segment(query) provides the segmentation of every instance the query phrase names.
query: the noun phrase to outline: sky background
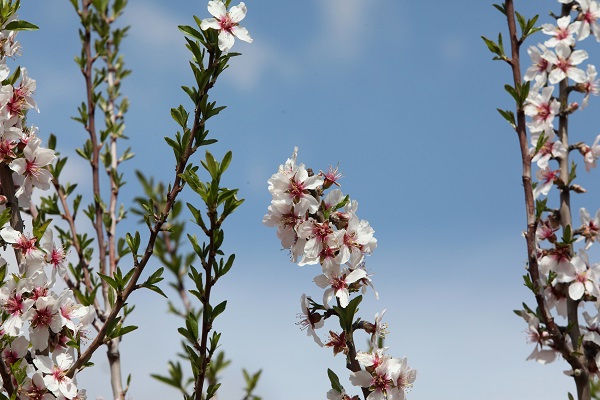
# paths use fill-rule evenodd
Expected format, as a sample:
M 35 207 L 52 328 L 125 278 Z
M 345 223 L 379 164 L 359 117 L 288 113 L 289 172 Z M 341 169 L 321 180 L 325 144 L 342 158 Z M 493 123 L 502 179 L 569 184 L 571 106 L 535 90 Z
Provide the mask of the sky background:
M 492 59 L 480 36 L 494 38 L 506 23 L 490 2 L 468 0 L 419 2 L 400 0 L 314 0 L 279 2 L 247 0 L 248 14 L 243 23 L 255 41 L 251 45 L 237 40 L 233 49 L 244 54 L 232 60 L 211 97 L 229 108 L 209 121 L 209 130 L 220 142 L 209 150 L 220 158 L 230 148 L 235 156 L 225 180 L 230 187 L 237 187 L 246 202 L 225 224 L 227 250 L 237 254 L 233 271 L 215 287 L 216 297 L 228 300 L 227 309 L 214 326 L 223 333 L 222 347 L 233 362 L 224 376 L 219 399 L 241 399 L 241 368 L 264 370 L 256 394 L 266 399 L 324 399 L 329 387 L 326 368 L 335 369 L 347 389 L 354 393 L 344 370 L 344 359 L 316 346 L 295 324 L 302 292 L 320 299 L 322 292 L 311 280 L 321 272 L 318 266 L 297 267 L 281 249 L 275 230 L 261 225 L 271 199 L 266 182 L 298 145 L 298 160 L 317 171 L 338 163 L 344 175 L 341 189 L 359 202 L 358 215 L 375 229 L 379 247 L 366 262 L 381 299 L 366 294 L 359 315 L 368 320 L 384 308 L 390 332 L 386 341 L 391 356 L 404 357 L 419 373 L 409 400 L 442 399 L 449 400 L 562 399 L 575 390 L 572 380 L 561 373 L 569 367 L 562 359 L 547 367 L 524 361 L 534 347 L 526 343 L 525 323 L 511 312 L 524 301 L 533 304 L 533 297 L 522 285 L 526 254 L 521 232 L 525 227 L 517 136 L 494 109 L 514 106 L 502 87 L 512 77 L 508 66 Z M 132 105 L 126 117 L 126 134 L 137 157 L 123 166 L 129 184 L 120 199 L 128 206 L 140 190 L 132 171 L 138 169 L 160 180 L 170 180 L 173 169 L 172 153 L 162 139 L 177 130 L 168 110 L 180 104 L 191 105 L 179 86 L 193 84 L 185 42 L 176 25 L 193 24 L 192 15 L 209 18 L 205 1 L 130 0 L 122 22 L 132 28 L 122 47 L 126 65 L 134 71 L 122 86 Z M 29 117 L 45 140 L 51 132 L 58 136 L 58 150 L 71 156 L 66 173 L 82 192 L 91 190 L 86 165 L 73 151 L 86 139 L 81 127 L 70 118 L 83 98 L 83 81 L 72 58 L 80 52 L 77 19 L 69 1 L 24 1 L 19 17 L 37 24 L 41 30 L 19 34 L 24 54 L 18 61 L 37 82 L 36 98 L 41 112 Z M 141 328 L 125 337 L 121 348 L 124 374 L 133 373 L 130 399 L 177 398 L 177 393 L 148 375 L 165 373 L 168 361 L 179 351 L 178 320 L 166 313 L 166 301 L 155 293 L 139 291 L 130 300 L 138 306 L 130 320 Z M 88 389 L 89 398 L 112 398 L 104 349 L 95 356 L 96 367 L 79 375 L 79 386 Z M 598 133 L 594 116 L 599 99 L 591 99 L 589 109 L 572 119 L 571 129 L 590 144 Z M 600 188 L 594 174 L 581 180 L 590 194 L 574 200 L 575 211 L 583 204 L 595 213 Z M 560 10 L 557 2 L 517 2 L 517 9 L 527 16 Z M 144 229 L 132 215 L 121 231 Z M 595 63 L 593 38 L 583 43 Z M 529 44 L 545 40 L 540 33 Z

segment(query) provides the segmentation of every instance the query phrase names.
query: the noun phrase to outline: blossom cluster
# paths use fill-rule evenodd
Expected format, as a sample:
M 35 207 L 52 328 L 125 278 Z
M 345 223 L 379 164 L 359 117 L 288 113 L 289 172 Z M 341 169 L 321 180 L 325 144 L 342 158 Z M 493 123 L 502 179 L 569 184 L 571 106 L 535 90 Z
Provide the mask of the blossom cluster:
M 0 266 L 7 276 L 0 288 L 0 333 L 2 392 L 11 394 L 20 399 L 85 399 L 85 391 L 78 391 L 74 379 L 66 375 L 76 359 L 75 349 L 86 335 L 85 327 L 92 322 L 95 315 L 93 307 L 86 307 L 77 302 L 71 290 L 55 291 L 56 277 L 66 274 L 65 265 L 66 253 L 63 247 L 54 243 L 51 228 L 47 228 L 41 237 L 25 234 L 6 223 L 0 230 L 4 250 L 11 250 L 0 258 Z M 0 117 L 0 167 L 8 171 L 12 177 L 13 185 L 3 182 L 0 210 L 5 210 L 7 205 L 14 207 L 29 207 L 34 188 L 45 190 L 50 188 L 51 175 L 47 168 L 55 158 L 54 151 L 41 146 L 42 141 L 36 135 L 36 129 L 25 125 L 26 111 L 38 108 L 32 96 L 36 86 L 35 81 L 28 76 L 25 68 L 19 68 L 13 77 L 6 61 L 20 54 L 19 42 L 15 40 L 16 31 L 2 29 L 0 33 Z M 14 14 L 3 26 L 16 19 Z M 12 196 L 18 200 L 18 205 L 11 201 Z M 19 80 L 18 84 L 10 83 Z
M 364 257 L 376 248 L 377 242 L 373 235 L 374 231 L 367 221 L 359 219 L 356 213 L 358 206 L 357 202 L 344 195 L 339 188 L 333 189 L 323 198 L 324 191 L 336 184 L 340 176 L 333 168 L 327 173 L 316 174 L 296 162 L 297 148 L 293 155 L 269 180 L 269 191 L 274 197 L 262 222 L 268 226 L 277 227 L 277 234 L 284 248 L 290 250 L 293 262 L 303 265 L 320 264 L 323 272 L 314 279 L 315 283 L 324 290 L 323 302 L 326 308 L 335 296 L 341 307 L 345 308 L 348 304 L 351 291 L 366 290 L 366 286 L 373 286 L 364 264 Z
M 301 266 L 320 264 L 322 273 L 314 278 L 315 285 L 324 290 L 323 304 L 319 304 L 305 294 L 301 296 L 300 324 L 318 345 L 332 348 L 335 355 L 349 352 L 347 330 L 340 333 L 329 331 L 329 341 L 323 343 L 316 330 L 322 328 L 326 319 L 335 314 L 335 307 L 342 311 L 349 306 L 352 293 L 366 292 L 367 287 L 374 287 L 365 266 L 365 256 L 370 255 L 378 245 L 368 221 L 360 219 L 357 214 L 358 203 L 342 193 L 338 182 L 342 175 L 335 169 L 330 167 L 329 171 L 316 174 L 302 164 L 297 164 L 297 147 L 293 154 L 268 181 L 272 201 L 262 222 L 268 226 L 277 228 L 277 235 L 283 247 L 290 251 L 292 261 Z M 416 371 L 408 366 L 405 358 L 397 359 L 385 354 L 386 348 L 380 347 L 388 325 L 381 322 L 385 310 L 377 314 L 373 324 L 361 320 L 361 328 L 371 335 L 370 351 L 356 353 L 355 358 L 365 369 L 351 372 L 351 384 L 370 390 L 368 400 L 387 399 L 403 399 L 416 378 Z M 333 389 L 327 393 L 327 399 L 346 400 L 356 398 Z
M 544 289 L 545 302 L 550 310 L 567 319 L 567 298 L 582 306 L 584 302 L 595 302 L 597 316 L 591 318 L 587 311 L 583 313 L 586 324 L 580 326 L 584 347 L 595 346 L 595 362 L 600 369 L 600 336 L 598 332 L 598 303 L 596 299 L 600 298 L 600 264 L 589 262 L 587 251 L 600 237 L 600 210 L 593 218 L 585 208 L 580 208 L 580 225 L 563 229 L 563 239 L 558 239 L 557 232 L 563 227 L 559 210 L 549 209 L 545 198 L 554 186 L 580 194 L 586 190 L 577 185 L 572 185 L 573 176 L 561 176 L 560 169 L 552 169 L 550 161 L 566 159 L 570 150 L 578 150 L 582 157 L 587 172 L 595 168 L 600 154 L 600 134 L 590 146 L 582 141 L 570 146 L 560 131 L 564 126 L 556 126 L 557 118 L 567 116 L 587 106 L 591 95 L 600 95 L 600 86 L 595 65 L 588 64 L 584 70 L 582 63 L 589 57 L 587 52 L 576 48 L 578 43 L 593 35 L 600 42 L 600 4 L 594 0 L 558 0 L 564 5 L 570 6 L 570 12 L 556 19 L 556 24 L 543 24 L 540 31 L 547 36 L 545 41 L 528 49 L 532 64 L 525 73 L 524 80 L 532 83 L 523 111 L 529 118 L 527 125 L 530 134 L 531 146 L 530 153 L 532 162 L 537 164 L 537 184 L 534 189 L 534 198 L 538 200 L 538 209 L 543 209 L 543 213 L 538 222 L 536 234 L 538 266 Z M 530 342 L 536 345 L 529 358 L 544 363 L 552 362 L 557 356 L 556 346 L 539 317 L 533 310 L 527 309 L 518 312 L 528 324 L 528 337 Z M 583 94 L 582 106 L 575 102 L 568 103 L 567 96 L 572 91 Z M 584 245 L 574 253 L 573 244 L 579 242 Z M 565 336 L 568 345 L 572 348 L 578 345 Z M 564 97 L 554 95 L 557 84 Z

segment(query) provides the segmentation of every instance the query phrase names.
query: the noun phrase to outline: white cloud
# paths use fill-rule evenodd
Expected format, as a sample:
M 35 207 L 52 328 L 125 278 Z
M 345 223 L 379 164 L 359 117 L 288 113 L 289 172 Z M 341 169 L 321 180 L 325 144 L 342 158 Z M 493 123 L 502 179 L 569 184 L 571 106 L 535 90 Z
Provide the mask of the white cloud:
M 234 48 L 233 51 L 239 51 L 243 53 L 243 60 L 239 60 L 235 58 L 231 60 L 230 65 L 231 71 L 226 75 L 226 79 L 230 80 L 233 85 L 241 89 L 250 90 L 259 86 L 262 81 L 268 77 L 272 78 L 273 76 L 288 80 L 298 75 L 297 63 L 279 52 L 272 46 L 269 43 L 256 41 L 250 45 L 245 45 L 243 49 L 238 49 Z
M 320 12 L 322 15 L 323 24 L 318 35 L 315 39 L 314 46 L 320 54 L 329 57 L 334 56 L 343 60 L 354 59 L 360 55 L 360 50 L 363 44 L 364 32 L 367 28 L 367 24 L 364 21 L 368 19 L 367 12 L 369 3 L 365 1 L 328 0 L 318 2 Z
M 129 48 L 137 53 L 141 53 L 152 59 L 152 64 L 162 67 L 174 65 L 173 60 L 185 60 L 188 56 L 184 44 L 183 34 L 178 30 L 178 25 L 182 25 L 182 21 L 170 12 L 169 8 L 160 7 L 158 4 L 148 2 L 144 3 L 131 3 L 128 7 L 123 17 L 123 24 L 131 26 L 128 37 L 125 42 Z

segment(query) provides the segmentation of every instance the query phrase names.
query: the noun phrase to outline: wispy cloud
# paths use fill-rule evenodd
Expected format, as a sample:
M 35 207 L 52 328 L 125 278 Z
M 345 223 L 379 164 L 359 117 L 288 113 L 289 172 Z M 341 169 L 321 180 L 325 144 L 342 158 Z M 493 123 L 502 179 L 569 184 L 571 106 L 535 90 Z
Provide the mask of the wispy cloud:
M 183 22 L 171 12 L 169 8 L 161 6 L 157 3 L 147 2 L 129 4 L 123 19 L 124 24 L 131 26 L 127 42 L 130 51 L 134 52 L 136 57 L 148 58 L 151 62 L 151 66 L 164 68 L 171 67 L 175 64 L 186 64 L 184 63 L 173 63 L 173 60 L 186 60 L 187 52 L 184 46 L 183 35 L 177 27 Z
M 366 22 L 368 19 L 368 10 L 371 6 L 369 2 L 363 1 L 331 0 L 326 1 L 320 1 L 317 3 L 319 8 L 321 26 L 315 31 L 319 32 L 311 47 L 317 50 L 320 57 L 334 57 L 346 61 L 356 58 L 360 55 L 360 50 L 364 43 L 364 32 L 369 28 Z

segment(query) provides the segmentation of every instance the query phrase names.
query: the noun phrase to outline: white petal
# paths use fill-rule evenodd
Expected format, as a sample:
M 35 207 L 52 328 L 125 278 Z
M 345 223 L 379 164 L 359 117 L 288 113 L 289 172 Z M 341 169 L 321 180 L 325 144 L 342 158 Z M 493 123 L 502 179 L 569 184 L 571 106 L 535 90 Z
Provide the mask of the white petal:
M 253 42 L 253 39 L 250 37 L 248 32 L 246 28 L 239 26 L 234 26 L 232 30 L 233 34 L 238 38 L 246 42 L 251 43 Z
M 234 36 L 228 32 L 222 30 L 222 31 L 219 32 L 218 39 L 218 45 L 220 50 L 225 53 L 229 51 L 233 45 L 235 40 L 234 41 Z
M 221 1 L 210 0 L 208 4 L 208 9 L 209 13 L 215 17 L 219 18 L 219 19 L 227 14 L 226 8 L 224 3 Z
M 363 387 L 369 387 L 372 379 L 371 374 L 366 371 L 360 371 L 356 372 L 351 372 L 350 376 L 350 380 L 353 385 Z
M 573 282 L 569 287 L 569 296 L 574 300 L 578 300 L 583 296 L 585 289 L 584 290 L 584 285 L 580 282 Z
M 242 2 L 237 6 L 235 6 L 231 8 L 229 14 L 233 22 L 237 23 L 242 20 L 245 16 L 247 12 L 247 9 L 244 2 Z
M 588 58 L 588 54 L 586 51 L 582 50 L 577 50 L 570 54 L 569 60 L 572 65 L 577 65 L 579 64 L 583 61 Z
M 357 269 L 353 271 L 345 278 L 345 283 L 353 283 L 367 276 L 366 270 L 362 269 Z
M 218 21 L 214 18 L 208 18 L 210 19 L 206 19 L 202 20 L 200 27 L 203 31 L 210 28 L 214 29 L 219 30 L 221 27 Z
M 586 75 L 584 71 L 580 69 L 576 68 L 569 68 L 567 76 L 574 81 L 578 83 L 582 83 L 586 81 Z

